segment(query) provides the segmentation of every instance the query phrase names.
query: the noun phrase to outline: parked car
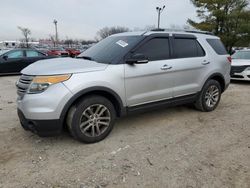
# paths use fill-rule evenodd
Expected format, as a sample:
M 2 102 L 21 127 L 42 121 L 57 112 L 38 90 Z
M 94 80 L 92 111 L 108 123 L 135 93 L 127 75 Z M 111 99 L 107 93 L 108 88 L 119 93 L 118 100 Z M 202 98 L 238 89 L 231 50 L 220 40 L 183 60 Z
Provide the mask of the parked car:
M 20 73 L 20 71 L 29 65 L 39 60 L 54 58 L 52 56 L 48 56 L 45 54 L 36 50 L 32 49 L 14 49 L 12 50 L 4 50 L 0 51 L 0 75 L 7 74 L 15 74 Z
M 73 48 L 65 48 L 65 49 L 69 54 L 70 57 L 75 57 L 81 54 L 82 53 L 78 50 Z
M 49 48 L 39 47 L 34 48 L 38 51 L 42 52 L 44 54 L 49 55 L 48 52 L 49 52 Z
M 235 52 L 232 56 L 232 60 L 231 75 L 231 79 L 234 80 L 243 80 L 250 81 L 250 49 L 246 49 L 244 50 L 240 50 Z
M 65 49 L 61 48 L 57 47 L 59 48 L 52 48 L 46 53 L 49 55 L 57 56 L 64 57 L 69 57 L 69 51 L 68 53 Z
M 24 129 L 32 131 L 41 136 L 49 136 L 60 133 L 65 123 L 73 137 L 82 142 L 91 143 L 100 141 L 109 135 L 114 125 L 116 118 L 136 112 L 162 107 L 191 103 L 198 109 L 205 112 L 213 111 L 219 103 L 222 94 L 227 88 L 230 82 L 230 57 L 222 43 L 218 37 L 202 33 L 188 32 L 153 31 L 149 32 L 141 32 L 116 34 L 105 39 L 84 52 L 75 59 L 67 58 L 60 58 L 38 62 L 24 69 L 21 77 L 17 84 L 18 96 L 17 100 L 19 119 Z
M 87 45 L 85 45 L 77 49 L 81 52 L 82 53 L 91 47 Z

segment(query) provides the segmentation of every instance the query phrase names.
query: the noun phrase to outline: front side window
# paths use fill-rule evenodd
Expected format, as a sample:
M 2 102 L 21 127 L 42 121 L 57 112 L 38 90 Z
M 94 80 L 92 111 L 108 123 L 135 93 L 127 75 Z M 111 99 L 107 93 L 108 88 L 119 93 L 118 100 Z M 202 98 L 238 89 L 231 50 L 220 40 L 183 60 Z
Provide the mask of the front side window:
M 7 54 L 7 55 L 9 59 L 14 58 L 22 58 L 23 56 L 23 51 L 13 51 L 15 52 L 11 52 Z
M 179 38 L 175 38 L 174 41 L 174 46 L 173 44 L 174 50 L 174 54 L 175 58 L 186 58 L 197 57 L 201 57 L 205 56 L 205 53 L 203 49 L 196 39 L 189 39 Z
M 135 53 L 138 54 L 142 54 L 148 57 L 149 61 L 164 60 L 169 59 L 170 57 L 169 39 L 167 38 L 153 38 L 144 44 L 140 47 L 139 48 Z

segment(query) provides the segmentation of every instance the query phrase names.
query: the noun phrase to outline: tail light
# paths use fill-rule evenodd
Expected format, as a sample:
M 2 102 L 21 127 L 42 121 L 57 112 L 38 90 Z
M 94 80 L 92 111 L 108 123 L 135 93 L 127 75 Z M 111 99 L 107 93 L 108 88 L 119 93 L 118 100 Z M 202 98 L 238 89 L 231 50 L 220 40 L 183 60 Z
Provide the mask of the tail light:
M 232 57 L 231 56 L 227 57 L 227 58 L 230 64 L 231 62 L 232 64 Z

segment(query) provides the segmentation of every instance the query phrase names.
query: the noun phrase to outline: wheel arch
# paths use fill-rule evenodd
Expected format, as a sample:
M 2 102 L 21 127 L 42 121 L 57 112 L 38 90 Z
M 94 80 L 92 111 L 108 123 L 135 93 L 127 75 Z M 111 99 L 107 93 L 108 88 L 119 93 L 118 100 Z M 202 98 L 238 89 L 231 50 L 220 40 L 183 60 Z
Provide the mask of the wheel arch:
M 214 80 L 218 81 L 221 87 L 223 93 L 225 91 L 226 87 L 226 83 L 224 78 L 222 74 L 220 73 L 215 73 L 213 74 L 207 79 L 205 83 L 209 80 L 213 79 Z
M 126 115 L 126 109 L 123 105 L 123 103 L 120 97 L 117 93 L 110 89 L 105 87 L 101 87 L 95 86 L 97 87 L 93 87 L 82 90 L 77 93 L 67 102 L 62 111 L 60 116 L 60 120 L 63 122 L 65 122 L 65 118 L 67 117 L 68 112 L 70 108 L 84 97 L 88 96 L 89 95 L 99 95 L 104 97 L 111 101 L 114 106 L 118 117 L 120 117 Z

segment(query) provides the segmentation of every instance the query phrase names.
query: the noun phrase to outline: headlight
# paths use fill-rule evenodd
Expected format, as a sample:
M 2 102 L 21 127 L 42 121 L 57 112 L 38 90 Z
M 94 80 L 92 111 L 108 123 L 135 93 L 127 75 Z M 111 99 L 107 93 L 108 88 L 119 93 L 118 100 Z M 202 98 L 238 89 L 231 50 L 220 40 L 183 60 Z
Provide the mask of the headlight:
M 248 67 L 244 70 L 246 71 L 250 71 L 250 67 Z
M 48 76 L 36 76 L 33 80 L 29 88 L 28 93 L 32 94 L 39 93 L 43 92 L 44 91 L 51 85 L 66 81 L 67 80 L 71 77 L 71 74 L 67 74 L 65 75 Z

